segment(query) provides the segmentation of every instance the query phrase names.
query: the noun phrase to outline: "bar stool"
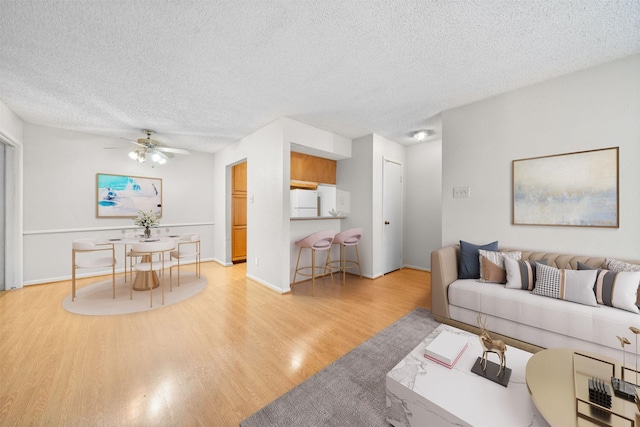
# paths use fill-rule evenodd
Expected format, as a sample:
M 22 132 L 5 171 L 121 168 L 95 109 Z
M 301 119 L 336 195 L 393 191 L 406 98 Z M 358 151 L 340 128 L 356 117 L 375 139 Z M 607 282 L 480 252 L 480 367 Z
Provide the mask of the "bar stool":
M 292 286 L 297 285 L 296 278 L 298 274 L 308 277 L 311 277 L 312 283 L 312 296 L 314 296 L 315 280 L 316 275 L 315 273 L 317 268 L 323 268 L 323 277 L 328 269 L 331 276 L 332 287 L 334 287 L 333 275 L 331 270 L 327 265 L 330 259 L 330 251 L 335 233 L 332 231 L 319 231 L 295 242 L 295 245 L 299 247 L 298 256 Z M 312 266 L 299 267 L 300 257 L 303 249 L 311 249 Z M 324 266 L 317 266 L 315 261 L 316 251 L 327 251 L 327 261 L 325 261 Z M 300 272 L 311 268 L 311 274 Z
M 346 283 L 346 270 L 349 268 L 358 268 L 360 277 L 362 278 L 358 248 L 358 245 L 363 233 L 363 228 L 353 228 L 341 232 L 335 235 L 332 243 L 340 245 L 340 261 L 328 261 L 328 267 L 333 271 L 333 266 L 337 263 L 342 274 L 342 282 Z M 356 261 L 346 259 L 346 251 L 349 246 L 355 247 Z

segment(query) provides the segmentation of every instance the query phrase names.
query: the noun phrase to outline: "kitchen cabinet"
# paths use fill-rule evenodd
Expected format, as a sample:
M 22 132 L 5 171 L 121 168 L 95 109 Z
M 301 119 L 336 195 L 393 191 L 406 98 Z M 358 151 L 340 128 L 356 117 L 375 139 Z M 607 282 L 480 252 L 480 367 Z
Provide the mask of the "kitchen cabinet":
M 313 183 L 336 184 L 336 168 L 337 162 L 333 160 L 314 156 L 296 152 L 291 152 L 290 180 L 295 181 L 300 181 Z

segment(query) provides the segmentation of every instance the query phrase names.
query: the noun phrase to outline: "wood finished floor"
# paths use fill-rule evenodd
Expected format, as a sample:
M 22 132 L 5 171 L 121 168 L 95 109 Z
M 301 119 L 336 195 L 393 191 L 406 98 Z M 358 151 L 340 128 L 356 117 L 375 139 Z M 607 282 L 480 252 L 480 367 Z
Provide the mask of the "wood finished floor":
M 115 316 L 84 316 L 67 313 L 60 304 L 70 291 L 70 282 L 59 282 L 0 293 L 0 426 L 236 426 L 244 419 L 417 307 L 430 308 L 430 274 L 405 268 L 372 281 L 348 275 L 346 284 L 337 283 L 333 290 L 329 278 L 316 282 L 316 297 L 311 297 L 311 282 L 297 285 L 291 294 L 281 295 L 245 278 L 245 264 L 224 267 L 210 261 L 202 264 L 202 273 L 210 283 L 200 295 L 178 304 L 147 312 Z M 81 287 L 103 278 L 80 279 Z

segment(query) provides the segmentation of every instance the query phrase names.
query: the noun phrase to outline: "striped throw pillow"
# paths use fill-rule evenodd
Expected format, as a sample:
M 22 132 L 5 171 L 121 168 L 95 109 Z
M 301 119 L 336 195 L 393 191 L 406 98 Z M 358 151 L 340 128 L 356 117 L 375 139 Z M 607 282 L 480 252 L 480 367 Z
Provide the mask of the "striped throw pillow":
M 591 267 L 582 263 L 578 263 L 578 270 L 589 270 L 598 271 L 593 289 L 598 303 L 609 306 L 636 313 L 640 313 L 638 306 L 638 291 L 640 284 L 640 271 L 636 272 L 630 271 L 613 271 Z
M 504 259 L 507 282 L 505 287 L 510 289 L 533 290 L 536 282 L 536 264 L 542 264 L 546 265 L 548 261 L 544 259 L 537 261 L 526 261 L 522 260 Z

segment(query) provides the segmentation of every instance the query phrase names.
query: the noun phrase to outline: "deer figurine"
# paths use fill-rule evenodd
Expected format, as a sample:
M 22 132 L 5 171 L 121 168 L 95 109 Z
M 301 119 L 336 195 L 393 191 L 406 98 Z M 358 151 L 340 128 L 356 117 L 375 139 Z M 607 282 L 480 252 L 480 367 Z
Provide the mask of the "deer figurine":
M 483 364 L 483 371 L 486 371 L 487 357 L 488 353 L 494 353 L 498 355 L 500 362 L 500 367 L 496 376 L 500 376 L 503 368 L 506 368 L 506 355 L 507 347 L 503 341 L 492 339 L 488 332 L 486 322 L 478 312 L 477 321 L 478 325 L 481 329 L 480 340 L 483 350 L 482 360 Z

